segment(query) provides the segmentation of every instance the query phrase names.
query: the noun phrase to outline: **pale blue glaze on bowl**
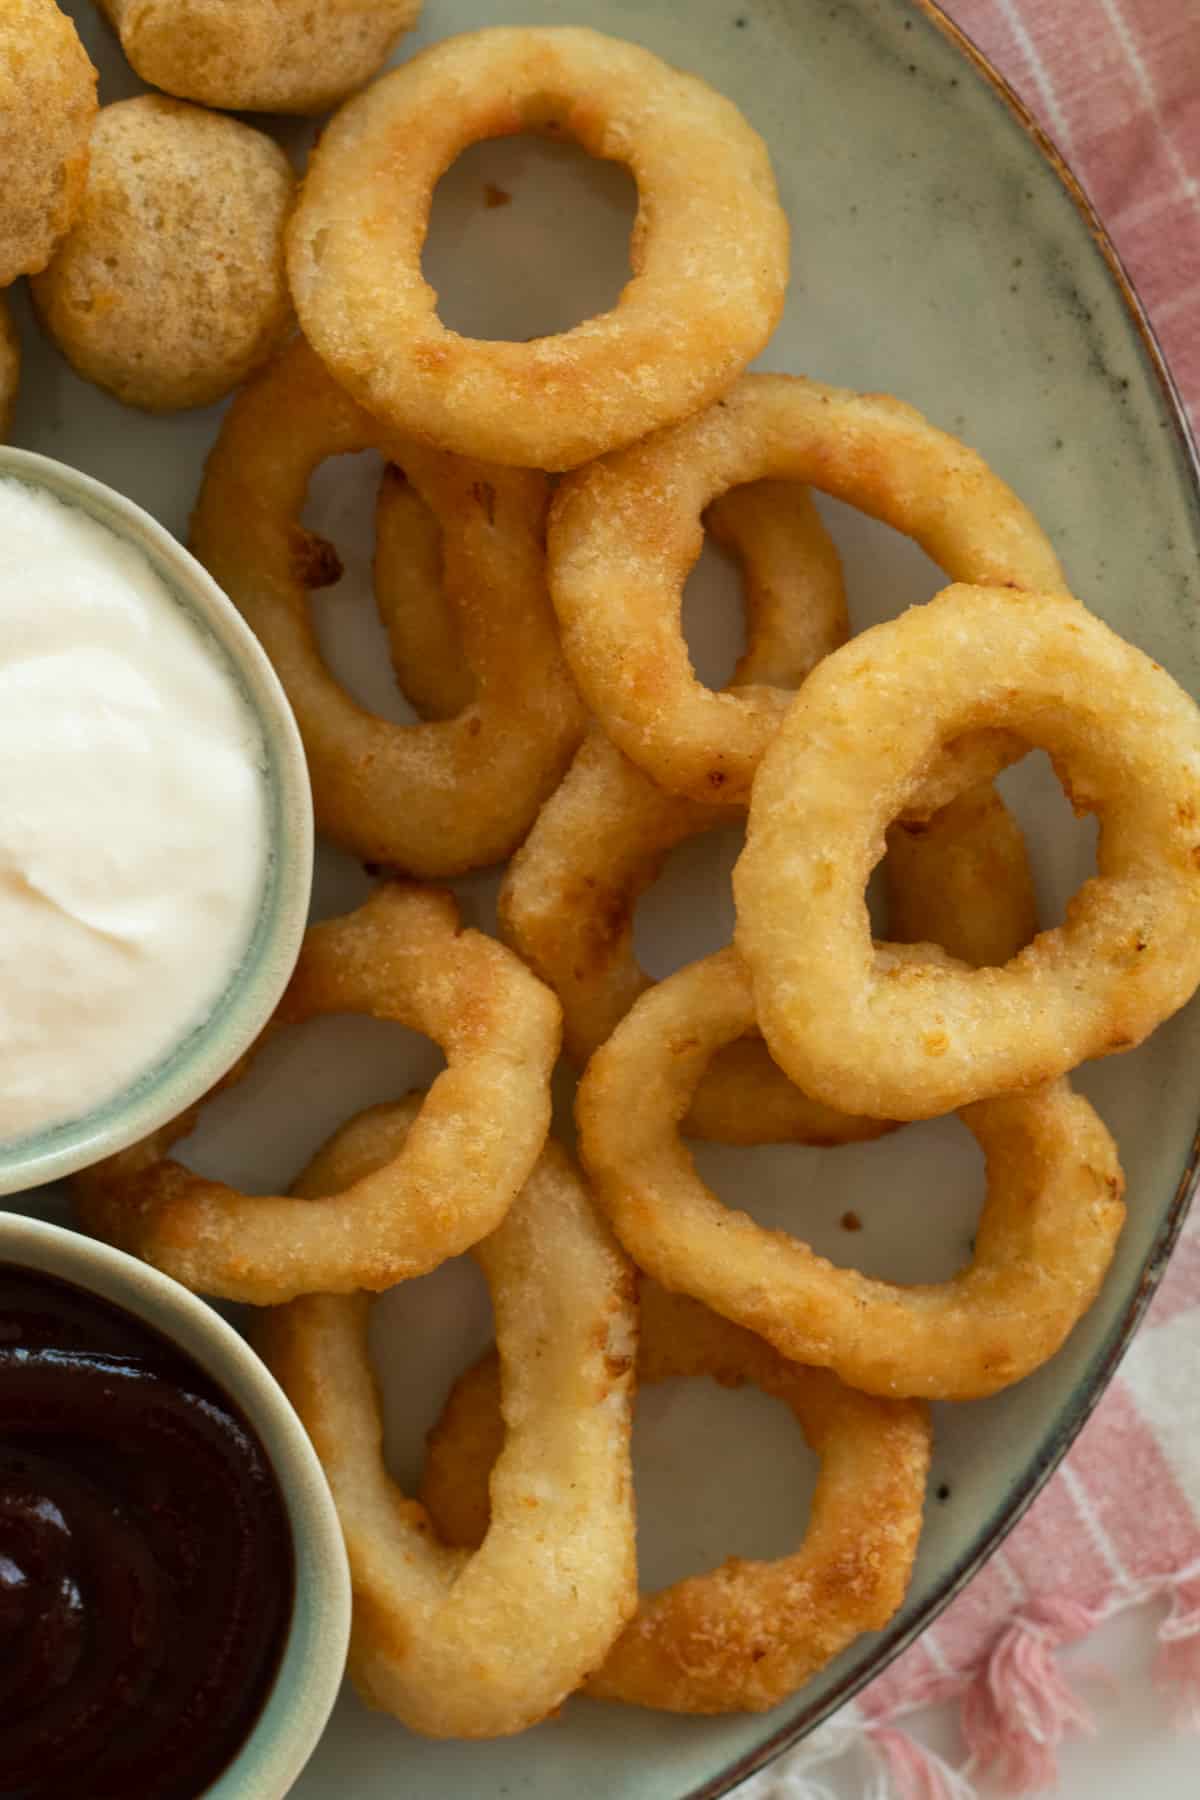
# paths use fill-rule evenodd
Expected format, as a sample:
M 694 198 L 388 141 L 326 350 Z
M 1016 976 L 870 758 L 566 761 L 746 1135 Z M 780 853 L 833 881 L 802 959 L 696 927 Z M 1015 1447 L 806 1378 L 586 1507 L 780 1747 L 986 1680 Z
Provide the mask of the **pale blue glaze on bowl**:
M 16 478 L 78 508 L 142 552 L 180 606 L 197 621 L 259 724 L 264 748 L 267 825 L 260 905 L 248 944 L 212 1012 L 180 1040 L 166 1057 L 100 1108 L 48 1130 L 0 1145 L 0 1197 L 67 1175 L 142 1138 L 199 1100 L 248 1048 L 270 1016 L 294 967 L 305 927 L 312 879 L 313 817 L 307 766 L 293 713 L 267 657 L 229 599 L 192 555 L 144 510 L 96 480 L 48 457 L 0 446 L 0 478 Z
M 43 1221 L 0 1212 L 0 1264 L 8 1263 L 67 1281 L 133 1314 L 191 1356 L 229 1396 L 256 1430 L 277 1477 L 291 1531 L 296 1566 L 292 1619 L 277 1676 L 256 1724 L 236 1758 L 204 1793 L 203 1800 L 282 1800 L 305 1765 L 323 1731 L 340 1687 L 348 1642 L 351 1604 L 349 1571 L 336 1511 L 323 1471 L 301 1423 L 278 1384 L 243 1339 L 215 1310 L 170 1278 L 118 1250 Z

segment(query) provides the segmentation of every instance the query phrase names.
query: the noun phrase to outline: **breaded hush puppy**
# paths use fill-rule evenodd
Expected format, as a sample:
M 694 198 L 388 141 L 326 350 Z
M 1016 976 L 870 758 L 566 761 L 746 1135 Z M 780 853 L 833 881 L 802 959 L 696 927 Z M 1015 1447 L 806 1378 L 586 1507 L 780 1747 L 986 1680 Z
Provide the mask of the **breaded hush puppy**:
M 144 80 L 172 94 L 224 109 L 310 114 L 329 109 L 372 76 L 420 14 L 421 0 L 98 0 L 117 30 L 129 61 Z
M 230 118 L 162 96 L 146 95 L 105 107 L 97 120 L 85 198 L 75 225 L 32 290 L 42 324 L 80 374 L 132 405 L 159 412 L 209 404 L 228 392 L 277 349 L 291 328 L 292 317 L 283 264 L 282 236 L 296 181 L 283 151 L 264 134 Z
M 0 289 L 21 275 L 44 269 L 59 238 L 68 228 L 82 198 L 87 171 L 89 134 L 97 111 L 96 74 L 71 22 L 52 0 L 4 0 L 0 8 L 0 254 Z

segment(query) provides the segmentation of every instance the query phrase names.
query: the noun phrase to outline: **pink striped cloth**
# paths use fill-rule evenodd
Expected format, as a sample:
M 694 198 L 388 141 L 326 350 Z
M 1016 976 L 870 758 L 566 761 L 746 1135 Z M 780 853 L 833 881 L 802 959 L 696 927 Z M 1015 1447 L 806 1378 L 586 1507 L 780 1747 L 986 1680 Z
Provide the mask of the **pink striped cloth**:
M 820 1777 L 850 1745 L 869 1746 L 878 1763 L 878 1792 L 904 1800 L 971 1800 L 979 1776 L 989 1773 L 1014 1793 L 1054 1786 L 1058 1743 L 1093 1722 L 1057 1664 L 1055 1653 L 1118 1611 L 1155 1600 L 1161 1609 L 1155 1677 L 1174 1695 L 1181 1725 L 1200 1726 L 1200 1231 L 1198 1205 L 1147 1319 L 1113 1384 L 1068 1459 L 1006 1543 L 941 1619 L 851 1706 L 766 1773 L 739 1790 L 738 1800 L 800 1800 L 826 1792 Z M 1200 4 L 1195 0 L 944 0 L 945 8 L 1011 82 L 1065 155 L 1102 216 L 1150 315 L 1195 427 L 1200 414 Z M 952 1698 L 958 1703 L 967 1761 L 956 1769 L 917 1743 L 897 1722 L 920 1707 Z

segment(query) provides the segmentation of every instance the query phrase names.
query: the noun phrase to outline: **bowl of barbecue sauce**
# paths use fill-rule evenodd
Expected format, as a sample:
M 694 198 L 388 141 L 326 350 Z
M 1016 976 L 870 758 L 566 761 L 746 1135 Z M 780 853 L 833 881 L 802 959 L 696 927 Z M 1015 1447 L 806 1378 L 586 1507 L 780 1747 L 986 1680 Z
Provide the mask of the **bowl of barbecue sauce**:
M 215 1311 L 171 1280 L 119 1252 L 38 1220 L 0 1215 L 0 1800 L 281 1800 L 317 1743 L 339 1688 L 349 1631 L 350 1589 L 343 1543 L 327 1484 L 307 1437 L 281 1390 L 247 1344 Z

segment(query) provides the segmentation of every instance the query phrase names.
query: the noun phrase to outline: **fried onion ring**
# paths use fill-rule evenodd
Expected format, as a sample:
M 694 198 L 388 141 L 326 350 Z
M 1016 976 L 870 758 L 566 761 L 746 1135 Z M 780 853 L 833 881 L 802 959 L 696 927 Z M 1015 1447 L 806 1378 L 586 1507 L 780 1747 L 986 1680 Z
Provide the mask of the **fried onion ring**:
M 303 330 L 334 374 L 361 403 L 397 429 L 453 451 L 503 464 L 558 470 L 571 468 L 703 407 L 722 393 L 768 340 L 782 311 L 788 264 L 788 231 L 765 146 L 733 104 L 696 77 L 679 72 L 639 47 L 585 28 L 491 28 L 447 39 L 421 52 L 343 108 L 326 130 L 311 160 L 289 236 L 289 274 Z M 522 343 L 467 339 L 444 329 L 419 264 L 435 186 L 460 153 L 476 141 L 528 132 L 574 139 L 593 156 L 628 164 L 641 200 L 630 253 L 634 272 L 613 310 L 561 334 Z
M 633 951 L 633 917 L 638 898 L 655 880 L 671 847 L 728 822 L 730 812 L 663 793 L 596 730 L 586 739 L 562 784 L 544 807 L 528 839 L 509 865 L 497 902 L 501 936 L 558 995 L 563 1006 L 565 1048 L 580 1065 L 607 1039 L 641 993 L 653 986 Z M 777 1067 L 760 1041 L 730 1045 L 706 1072 L 693 1099 L 685 1128 L 688 1135 L 744 1144 L 791 1141 L 829 1145 L 879 1136 L 891 1127 L 885 1122 L 843 1114 L 809 1099 Z
M 497 901 L 502 935 L 558 994 L 564 1008 L 564 1041 L 569 1054 L 583 1064 L 650 984 L 633 951 L 633 916 L 638 898 L 656 879 L 670 848 L 728 822 L 730 811 L 663 793 L 597 731 L 586 739 L 563 783 L 543 808 L 527 841 L 511 862 Z M 848 628 L 840 560 L 808 493 L 794 483 L 760 483 L 733 489 L 712 507 L 706 522 L 714 537 L 741 560 L 748 643 L 733 680 L 767 679 L 797 688 L 820 658 L 845 640 Z M 783 1076 L 760 1043 L 733 1046 L 706 1075 L 694 1100 L 687 1128 L 691 1135 L 745 1143 L 794 1141 L 830 1144 L 880 1135 L 880 1122 L 854 1119 L 811 1101 Z
M 584 1691 L 593 1696 L 678 1712 L 707 1714 L 766 1710 L 787 1697 L 865 1630 L 882 1628 L 904 1599 L 917 1543 L 932 1441 L 925 1408 L 910 1402 L 884 1402 L 853 1391 L 822 1371 L 787 1362 L 762 1341 L 689 1300 L 643 1282 L 638 1373 L 640 1384 L 706 1375 L 733 1389 L 751 1383 L 786 1404 L 822 1463 L 805 1536 L 799 1550 L 772 1563 L 732 1558 L 713 1570 L 643 1597 L 638 1611 Z M 459 1379 L 429 1440 L 421 1497 L 444 1539 L 469 1548 L 480 1541 L 489 1517 L 487 1478 L 501 1440 L 498 1365 L 493 1351 Z
M 294 1404 L 326 1470 L 345 1536 L 355 1593 L 349 1671 L 363 1698 L 428 1736 L 480 1738 L 515 1733 L 549 1714 L 599 1664 L 637 1604 L 630 1443 L 636 1317 L 631 1270 L 596 1215 L 584 1184 L 562 1150 L 550 1143 L 502 1225 L 473 1250 L 490 1284 L 495 1313 L 505 1431 L 490 1483 L 492 1523 L 473 1554 L 445 1546 L 433 1535 L 425 1508 L 400 1492 L 384 1465 L 381 1405 L 369 1358 L 366 1297 L 313 1296 L 263 1316 L 257 1343 Z M 319 1156 L 295 1191 L 318 1196 L 361 1181 L 403 1152 L 404 1108 L 376 1108 L 344 1129 Z
M 819 665 L 802 689 L 756 780 L 746 846 L 735 870 L 736 941 L 753 977 L 759 1023 L 773 1055 L 795 1080 L 823 1101 L 889 1117 L 920 1118 L 1057 1077 L 1084 1060 L 1133 1047 L 1189 998 L 1200 980 L 1200 711 L 1167 674 L 1067 595 L 959 586 L 865 633 Z M 1048 750 L 1076 812 L 1099 815 L 1098 875 L 1078 889 L 1059 928 L 1044 932 L 1003 967 L 957 968 L 910 957 L 900 963 L 873 945 L 863 891 L 890 822 L 900 815 L 933 759 L 959 734 L 989 727 L 1006 729 Z
M 1124 1219 L 1123 1178 L 1114 1143 L 1090 1105 L 1061 1080 L 1032 1093 L 978 1103 L 959 1115 L 986 1154 L 988 1186 L 971 1262 L 946 1283 L 901 1286 L 830 1264 L 801 1240 L 724 1208 L 700 1178 L 676 1131 L 701 1073 L 715 1051 L 756 1031 L 753 989 L 735 951 L 726 951 L 690 966 L 646 995 L 591 1062 L 578 1094 L 581 1153 L 618 1234 L 639 1265 L 672 1289 L 684 1291 L 767 1339 L 785 1356 L 831 1368 L 850 1384 L 876 1394 L 958 1399 L 981 1397 L 1019 1380 L 1054 1354 L 1101 1287 Z M 1020 833 L 993 791 L 985 789 L 954 804 L 930 831 L 898 844 L 889 884 L 902 925 L 939 939 L 965 960 L 1013 956 L 1034 929 L 1031 879 Z M 980 913 L 962 907 L 990 879 L 994 897 Z M 924 904 L 923 925 L 913 921 L 913 907 Z
M 775 683 L 716 693 L 696 680 L 680 625 L 683 584 L 702 547 L 702 515 L 714 498 L 733 486 L 769 477 L 808 483 L 910 535 L 955 580 L 1059 589 L 1063 580 L 1054 552 L 1030 512 L 978 455 L 893 398 L 852 393 L 788 375 L 750 375 L 706 413 L 581 471 L 561 484 L 551 510 L 549 541 L 551 593 L 563 632 L 563 647 L 583 697 L 613 741 L 660 786 L 696 799 L 746 805 L 754 772 L 792 697 Z M 993 734 L 971 743 L 972 769 L 967 779 L 922 796 L 932 811 L 1020 754 L 1010 736 Z
M 441 533 L 432 512 L 396 465 L 387 465 L 376 500 L 374 582 L 377 609 L 388 636 L 392 665 L 400 689 L 422 720 L 449 719 L 466 710 L 476 698 L 477 686 L 465 659 L 456 614 L 444 595 Z
M 727 685 L 763 683 L 796 688 L 819 659 L 846 639 L 849 629 L 840 558 L 809 494 L 799 484 L 763 481 L 732 489 L 711 506 L 703 522 L 712 539 L 738 560 L 746 624 L 746 647 Z M 376 515 L 376 601 L 389 638 L 393 666 L 401 689 L 422 718 L 451 717 L 469 703 L 475 689 L 462 659 L 461 643 L 440 588 L 440 544 L 435 521 L 400 471 L 390 466 L 381 484 Z
M 144 81 L 169 93 L 225 110 L 310 114 L 326 111 L 368 80 L 419 16 L 421 0 L 98 0 L 114 26 L 128 60 Z
M 549 1077 L 559 1047 L 559 1008 L 554 998 L 505 947 L 475 931 L 461 929 L 454 900 L 443 893 L 391 884 L 381 885 L 357 912 L 310 927 L 291 983 L 257 1050 L 275 1030 L 325 1013 L 358 1012 L 404 1024 L 438 1041 L 449 1065 L 433 1082 L 404 1149 L 394 1161 L 319 1204 L 302 1206 L 288 1197 L 251 1196 L 196 1175 L 166 1156 L 171 1146 L 192 1131 L 201 1108 L 193 1108 L 154 1135 L 72 1178 L 75 1208 L 87 1230 L 141 1257 L 197 1291 L 258 1304 L 274 1304 L 303 1294 L 380 1289 L 432 1269 L 472 1245 L 501 1222 L 542 1149 L 550 1119 Z M 220 1086 L 228 1086 L 246 1071 L 246 1057 Z
M 234 600 L 269 654 L 297 716 L 309 760 L 318 827 L 364 859 L 424 877 L 444 877 L 499 861 L 520 843 L 583 736 L 584 713 L 563 662 L 546 590 L 543 535 L 548 486 L 541 474 L 473 463 L 393 438 L 339 389 L 303 340 L 297 339 L 235 399 L 210 457 L 192 525 L 192 548 Z M 301 528 L 300 517 L 311 472 L 327 457 L 375 446 L 399 463 L 442 527 L 444 590 L 457 622 L 479 696 L 453 720 L 402 727 L 370 714 L 347 695 L 322 661 L 308 610 L 308 590 L 330 580 L 330 548 Z

